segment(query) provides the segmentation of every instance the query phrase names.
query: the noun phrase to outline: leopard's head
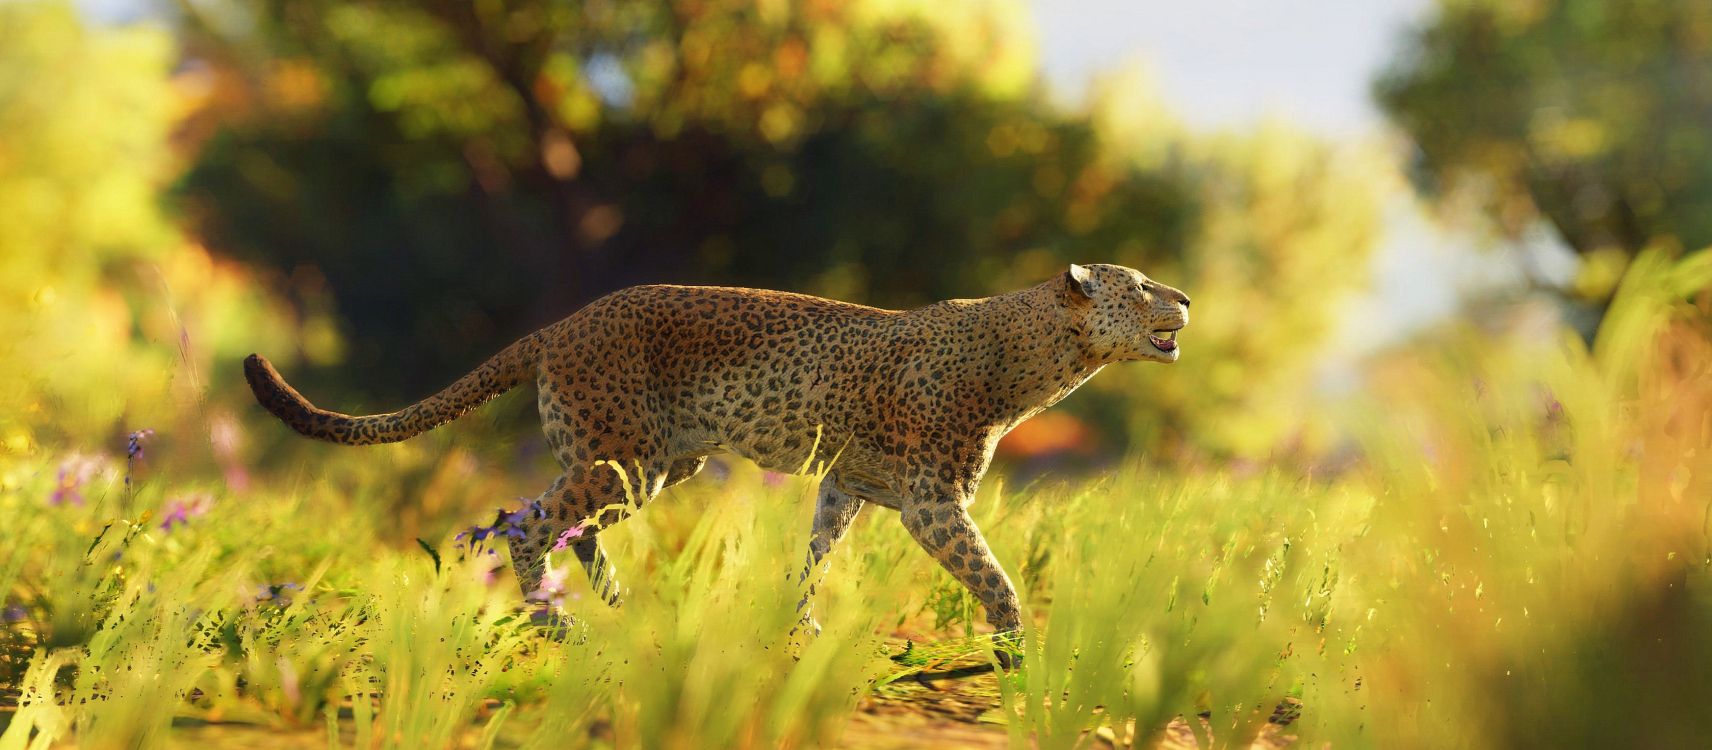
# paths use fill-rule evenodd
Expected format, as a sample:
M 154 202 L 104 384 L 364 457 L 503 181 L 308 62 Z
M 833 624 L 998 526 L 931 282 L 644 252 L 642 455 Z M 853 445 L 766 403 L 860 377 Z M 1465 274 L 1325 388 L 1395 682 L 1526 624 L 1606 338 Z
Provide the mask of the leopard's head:
M 1181 352 L 1175 334 L 1188 324 L 1190 299 L 1184 292 L 1152 280 L 1137 270 L 1112 264 L 1091 264 L 1086 266 L 1071 265 L 1061 277 L 1064 298 L 1071 311 L 1074 329 L 1089 357 L 1100 364 L 1122 361 L 1146 360 L 1164 363 L 1176 362 Z

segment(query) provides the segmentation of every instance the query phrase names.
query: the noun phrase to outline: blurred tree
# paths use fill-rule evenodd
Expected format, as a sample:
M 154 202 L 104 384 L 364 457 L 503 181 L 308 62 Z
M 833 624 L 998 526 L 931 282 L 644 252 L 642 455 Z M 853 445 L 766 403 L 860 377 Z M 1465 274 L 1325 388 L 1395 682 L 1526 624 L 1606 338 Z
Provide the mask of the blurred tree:
M 1280 123 L 1270 123 L 1249 134 L 1220 136 L 1196 141 L 1192 157 L 1204 165 L 1198 185 L 1206 211 L 1189 249 L 1184 281 L 1220 304 L 1195 309 L 1197 355 L 1186 361 L 1189 373 L 1175 373 L 1150 387 L 1172 433 L 1188 437 L 1201 450 L 1259 460 L 1310 459 L 1327 449 L 1331 431 L 1322 400 L 1311 397 L 1338 330 L 1350 295 L 1369 285 L 1369 260 L 1383 233 L 1382 212 L 1402 191 L 1392 156 L 1374 143 L 1333 146 Z M 1137 415 L 1132 431 L 1143 435 L 1154 416 Z
M 574 8 L 548 3 L 270 1 L 232 4 L 184 3 L 193 56 L 212 65 L 217 83 L 200 137 L 208 138 L 181 189 L 184 205 L 214 244 L 253 261 L 319 268 L 351 326 L 353 364 L 378 400 L 392 402 L 437 386 L 515 335 L 569 312 L 602 292 L 639 282 L 686 281 L 794 288 L 896 307 L 993 292 L 1038 277 L 1016 278 L 1011 258 L 1025 249 L 1051 248 L 1030 271 L 1049 275 L 1061 261 L 1105 259 L 1121 243 L 1163 262 L 1181 247 L 1194 211 L 1181 175 L 1104 160 L 1087 120 L 1055 113 L 1036 92 L 1032 51 L 1016 42 L 1025 12 L 1011 3 L 596 1 Z
M 1585 258 L 1582 275 L 1567 293 L 1602 309 L 1629 259 L 1654 243 L 1695 248 L 1712 244 L 1712 57 L 1712 3 L 1671 0 L 1441 0 L 1436 16 L 1415 34 L 1412 45 L 1376 83 L 1376 95 L 1387 112 L 1418 143 L 1418 181 L 1432 191 L 1473 201 L 1513 238 L 1543 218 L 1567 246 Z
M 175 162 L 169 136 L 187 100 L 170 75 L 176 54 L 171 36 L 158 29 L 88 29 L 68 2 L 0 3 L 0 162 L 0 444 L 0 490 L 10 486 L 8 454 L 30 454 L 47 444 L 122 447 L 124 430 L 151 427 L 176 440 L 180 421 L 206 417 L 209 364 L 242 356 L 237 347 L 260 344 L 328 353 L 339 346 L 322 317 L 299 318 L 275 297 L 257 291 L 257 281 L 246 270 L 211 257 L 203 248 L 186 240 L 157 204 L 160 190 L 173 177 Z
M 1198 213 L 1174 262 L 1160 264 L 1139 246 L 1115 244 L 1112 251 L 1120 262 L 1133 263 L 1195 295 L 1197 303 L 1183 339 L 1184 357 L 1168 371 L 1151 367 L 1124 368 L 1092 380 L 1090 398 L 1100 403 L 1089 411 L 1108 423 L 1108 430 L 1129 436 L 1136 447 L 1179 457 L 1216 456 L 1265 461 L 1310 461 L 1330 448 L 1332 429 L 1321 400 L 1313 396 L 1350 295 L 1369 284 L 1369 260 L 1383 233 L 1382 213 L 1404 196 L 1393 156 L 1378 143 L 1329 144 L 1282 122 L 1265 122 L 1250 133 L 1195 134 L 1173 123 L 1146 76 L 1132 69 L 1107 78 L 1097 90 L 1092 118 L 1106 153 L 1144 170 L 1167 169 L 1182 176 Z

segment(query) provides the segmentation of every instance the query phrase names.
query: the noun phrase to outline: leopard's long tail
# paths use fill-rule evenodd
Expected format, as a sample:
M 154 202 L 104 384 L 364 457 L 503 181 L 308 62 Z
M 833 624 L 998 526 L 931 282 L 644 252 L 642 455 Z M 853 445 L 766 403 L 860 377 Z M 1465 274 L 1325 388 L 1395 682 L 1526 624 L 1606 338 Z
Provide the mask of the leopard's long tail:
M 525 382 L 535 374 L 541 351 L 541 331 L 512 344 L 440 392 L 395 412 L 377 415 L 353 416 L 317 408 L 283 380 L 271 363 L 257 353 L 245 359 L 245 376 L 253 393 L 262 406 L 301 435 L 346 445 L 363 445 L 401 441 L 461 417 L 475 407 Z

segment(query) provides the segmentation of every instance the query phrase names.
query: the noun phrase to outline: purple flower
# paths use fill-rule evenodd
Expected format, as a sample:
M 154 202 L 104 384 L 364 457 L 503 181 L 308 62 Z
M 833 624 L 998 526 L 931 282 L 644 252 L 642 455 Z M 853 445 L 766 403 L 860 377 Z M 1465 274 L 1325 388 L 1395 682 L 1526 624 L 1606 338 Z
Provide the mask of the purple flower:
M 287 606 L 291 604 L 290 592 L 303 590 L 302 586 L 296 583 L 288 582 L 265 584 L 258 586 L 255 601 L 259 603 L 274 603 L 280 606 Z
M 128 492 L 132 482 L 132 471 L 135 462 L 144 458 L 144 443 L 155 436 L 155 430 L 148 428 L 132 432 L 128 435 L 125 483 Z
M 127 461 L 144 458 L 144 443 L 155 435 L 155 431 L 149 428 L 146 428 L 129 433 L 127 447 Z
M 210 509 L 213 504 L 214 500 L 211 494 L 202 491 L 170 501 L 162 514 L 161 529 L 170 532 L 175 525 L 187 525 L 191 518 L 205 515 Z
M 508 513 L 500 510 L 499 519 L 509 526 L 520 526 L 530 519 L 545 519 L 547 515 L 543 506 L 538 501 L 521 498 L 526 503 L 516 511 Z
M 502 537 L 508 540 L 523 540 L 526 536 L 526 525 L 532 519 L 545 519 L 547 514 L 538 501 L 524 499 L 524 505 L 515 511 L 497 510 L 494 522 L 487 526 L 479 525 L 473 526 L 456 535 L 455 539 L 461 542 L 459 546 L 467 550 L 479 548 L 489 537 Z M 492 555 L 494 550 L 487 550 Z
M 461 542 L 460 547 L 472 548 L 485 541 L 488 536 L 494 533 L 494 528 L 479 525 L 470 527 L 456 535 L 455 539 Z

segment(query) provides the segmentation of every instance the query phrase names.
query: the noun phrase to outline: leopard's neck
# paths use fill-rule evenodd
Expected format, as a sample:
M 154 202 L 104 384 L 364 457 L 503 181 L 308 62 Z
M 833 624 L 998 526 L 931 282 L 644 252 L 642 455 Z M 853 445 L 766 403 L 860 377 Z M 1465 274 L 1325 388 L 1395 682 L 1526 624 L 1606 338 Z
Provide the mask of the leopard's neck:
M 1071 312 L 1061 298 L 1063 283 L 1055 280 L 1023 290 L 982 300 L 977 304 L 988 318 L 985 334 L 993 343 L 994 359 L 988 363 L 986 383 L 970 384 L 990 393 L 988 419 L 1001 433 L 1063 399 L 1097 373 L 1104 365 L 1090 359 L 1083 348 Z

